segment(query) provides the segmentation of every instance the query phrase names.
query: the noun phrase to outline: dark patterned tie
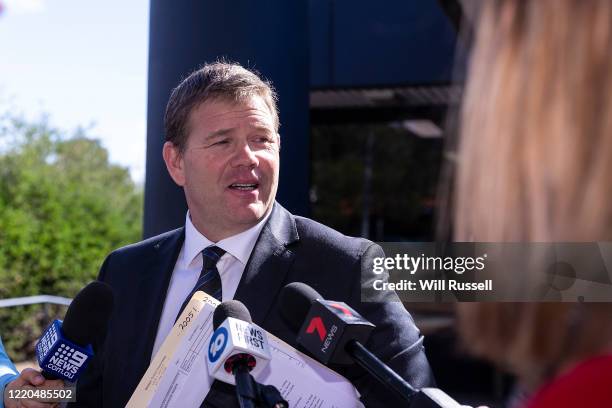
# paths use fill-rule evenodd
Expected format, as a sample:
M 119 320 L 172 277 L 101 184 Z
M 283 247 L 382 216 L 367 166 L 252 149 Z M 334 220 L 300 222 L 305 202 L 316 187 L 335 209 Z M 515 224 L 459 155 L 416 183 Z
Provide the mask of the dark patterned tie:
M 216 246 L 209 246 L 202 251 L 203 263 L 202 269 L 198 280 L 194 287 L 185 300 L 180 309 L 175 320 L 177 320 L 188 303 L 196 291 L 202 291 L 214 297 L 221 302 L 222 296 L 222 285 L 220 276 L 216 264 L 226 251 Z

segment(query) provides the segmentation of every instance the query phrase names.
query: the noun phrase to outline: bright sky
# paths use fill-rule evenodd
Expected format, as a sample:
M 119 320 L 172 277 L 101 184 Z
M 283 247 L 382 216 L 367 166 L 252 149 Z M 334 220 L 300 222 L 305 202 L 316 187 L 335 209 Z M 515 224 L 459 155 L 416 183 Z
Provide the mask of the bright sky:
M 149 0 L 120 0 L 93 1 L 71 0 L 0 0 L 0 109 L 6 110 L 8 105 L 31 120 L 48 113 L 51 126 L 70 131 L 80 125 L 86 127 L 93 125 L 88 134 L 99 139 L 110 152 L 111 161 L 128 167 L 134 180 L 141 183 L 144 179 L 146 139 L 146 108 Z

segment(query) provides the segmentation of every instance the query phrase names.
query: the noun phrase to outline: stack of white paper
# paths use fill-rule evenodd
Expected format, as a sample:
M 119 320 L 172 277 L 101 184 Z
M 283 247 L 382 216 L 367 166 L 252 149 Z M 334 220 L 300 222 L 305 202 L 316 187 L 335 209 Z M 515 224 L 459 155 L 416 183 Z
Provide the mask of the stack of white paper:
M 213 331 L 212 320 L 214 309 L 219 302 L 203 292 L 196 292 L 153 360 L 127 405 L 128 408 L 152 407 L 199 407 L 205 398 L 213 379 L 208 373 L 207 360 L 208 343 Z M 295 349 L 269 333 L 268 338 L 272 359 L 264 370 L 254 379 L 263 384 L 271 384 L 277 387 L 291 408 L 328 408 L 361 407 L 356 390 L 348 380 Z

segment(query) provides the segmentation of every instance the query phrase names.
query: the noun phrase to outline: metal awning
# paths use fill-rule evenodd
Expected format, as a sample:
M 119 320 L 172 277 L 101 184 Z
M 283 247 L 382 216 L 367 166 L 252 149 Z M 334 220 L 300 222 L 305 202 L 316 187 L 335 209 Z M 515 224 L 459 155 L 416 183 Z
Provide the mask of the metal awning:
M 440 107 L 457 104 L 461 95 L 461 87 L 457 85 L 435 85 L 430 86 L 383 87 L 358 89 L 339 89 L 311 90 L 310 95 L 310 109 L 316 109 L 374 108 L 428 107 Z

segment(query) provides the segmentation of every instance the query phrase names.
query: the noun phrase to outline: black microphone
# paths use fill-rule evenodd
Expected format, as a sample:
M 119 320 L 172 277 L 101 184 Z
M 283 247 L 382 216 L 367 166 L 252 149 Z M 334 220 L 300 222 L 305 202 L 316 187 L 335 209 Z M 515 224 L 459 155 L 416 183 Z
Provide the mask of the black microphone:
M 265 331 L 253 323 L 248 309 L 240 302 L 236 300 L 230 300 L 222 303 L 215 309 L 213 316 L 213 324 L 214 332 L 210 340 L 208 350 L 208 369 L 211 376 L 226 383 L 235 384 L 238 401 L 241 407 L 254 407 L 260 405 L 275 407 L 287 407 L 288 405 L 274 386 L 262 386 L 255 381 L 253 376 L 262 371 L 271 359 L 267 338 Z
M 306 284 L 299 282 L 287 284 L 280 292 L 281 317 L 298 333 L 297 342 L 307 349 L 318 360 L 324 364 L 331 364 L 348 365 L 354 363 L 355 358 L 348 349 L 355 349 L 355 343 L 360 344 L 366 342 L 375 326 L 343 302 L 327 301 L 315 290 Z
M 297 342 L 318 360 L 324 364 L 334 364 L 343 365 L 356 363 L 368 372 L 386 387 L 390 388 L 413 408 L 460 408 L 459 404 L 441 390 L 432 388 L 417 390 L 363 346 L 375 326 L 343 302 L 325 300 L 316 290 L 301 282 L 294 282 L 285 286 L 280 292 L 280 312 L 285 322 L 298 333 Z
M 105 335 L 107 329 L 108 321 L 114 305 L 113 292 L 109 285 L 95 280 L 89 284 L 78 293 L 69 306 L 63 321 L 57 320 L 53 321 L 45 331 L 36 345 L 36 355 L 44 377 L 48 379 L 61 379 L 73 383 L 84 371 L 93 354 L 92 343 Z

